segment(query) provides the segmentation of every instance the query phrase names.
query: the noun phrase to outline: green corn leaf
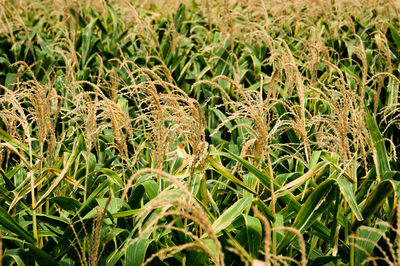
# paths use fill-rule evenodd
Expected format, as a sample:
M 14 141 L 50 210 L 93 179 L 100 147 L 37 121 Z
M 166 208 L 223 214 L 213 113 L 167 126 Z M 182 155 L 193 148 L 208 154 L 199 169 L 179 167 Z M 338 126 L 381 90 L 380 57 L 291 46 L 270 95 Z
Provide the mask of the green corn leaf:
M 312 153 L 308 167 L 308 169 L 312 169 L 318 162 L 321 156 L 322 151 L 313 151 Z
M 86 214 L 90 209 L 90 204 L 91 204 L 95 201 L 99 194 L 100 194 L 106 190 L 110 185 L 111 182 L 109 180 L 105 180 L 101 185 L 92 192 L 86 200 L 87 201 L 83 202 L 78 212 L 82 215 Z M 79 217 L 74 218 L 75 219 Z
M 13 84 L 14 83 L 17 76 L 17 74 L 15 73 L 7 73 L 6 76 L 5 82 L 5 86 L 9 89 L 11 89 L 12 88 Z
M 400 35 L 396 29 L 392 24 L 388 24 L 389 28 L 390 28 L 390 32 L 395 43 L 398 49 L 400 49 Z
M 99 187 L 92 192 L 86 200 L 81 206 L 77 213 L 72 220 L 72 222 L 77 223 L 81 227 L 79 216 L 84 217 L 90 210 L 94 208 L 96 199 L 99 195 L 109 189 L 110 185 L 110 180 L 105 180 Z M 74 236 L 71 228 L 68 228 L 64 233 L 52 251 L 51 254 L 56 257 L 60 256 L 66 252 L 71 248 L 70 241 Z
M 125 202 L 118 198 L 112 198 L 109 203 L 107 210 L 107 214 L 108 213 L 114 217 L 113 215 L 119 211 L 122 207 L 126 207 L 127 208 L 128 206 Z M 91 210 L 82 218 L 83 220 L 88 219 L 95 218 L 98 214 L 98 209 L 95 208 Z M 101 211 L 103 211 L 105 207 L 105 205 L 108 200 L 108 198 L 97 198 L 96 200 Z
M 280 117 L 281 115 L 282 120 L 290 120 L 289 116 L 285 107 L 283 104 L 278 102 L 273 106 L 276 108 L 279 115 Z M 294 129 L 289 128 L 289 129 L 285 131 L 285 135 L 286 133 L 288 137 L 290 142 L 293 143 L 298 143 L 300 142 L 299 138 L 296 133 Z
M 3 178 L 4 181 L 6 185 L 6 188 L 10 191 L 14 190 L 15 188 L 14 184 L 13 184 L 5 173 L 2 169 L 0 169 L 0 173 Z M 14 167 L 13 170 L 16 168 L 18 169 L 21 168 L 22 165 L 19 166 L 21 167 Z
M 257 179 L 253 174 L 249 173 L 244 176 L 244 178 L 243 182 L 250 188 L 254 191 L 256 188 L 257 183 Z M 253 197 L 254 195 L 255 194 L 251 193 L 244 189 L 243 192 L 243 197 Z
M 113 214 L 113 217 L 117 218 L 126 217 L 134 217 L 143 212 L 141 209 L 137 209 L 133 210 L 121 211 Z
M 265 218 L 267 218 L 272 221 L 275 219 L 272 213 L 272 212 L 268 206 L 261 200 L 259 199 L 255 199 L 254 202 L 262 213 L 267 217 Z
M 270 186 L 270 182 L 271 178 L 267 173 L 258 169 L 242 158 L 230 152 L 228 153 L 219 152 L 218 155 L 223 155 L 227 157 L 238 161 L 253 174 L 257 177 L 262 184 L 268 189 Z M 291 209 L 296 212 L 299 212 L 302 207 L 302 205 L 290 194 L 286 195 L 282 195 L 280 199 L 286 203 L 289 207 Z M 313 226 L 314 229 L 319 232 L 324 239 L 328 240 L 330 232 L 328 228 L 326 228 L 323 224 L 318 221 L 317 220 Z M 274 190 L 277 190 L 281 187 L 273 181 Z M 263 204 L 259 203 L 261 206 Z
M 372 116 L 368 110 L 366 110 L 365 121 L 366 119 L 366 125 L 370 133 L 373 144 L 374 161 L 375 163 L 378 175 L 378 178 L 382 178 L 386 172 L 391 170 L 389 162 L 388 154 L 385 145 L 384 140 L 378 127 L 376 121 Z
M 153 199 L 154 198 L 159 194 L 158 191 L 158 187 L 157 183 L 153 180 L 146 180 L 146 181 L 142 183 L 142 184 L 149 199 Z
M 128 205 L 133 209 L 135 209 L 139 207 L 141 201 L 145 191 L 144 187 L 141 183 L 140 185 L 133 189 L 130 198 L 129 196 Z
M 250 56 L 252 60 L 253 64 L 254 72 L 255 75 L 258 75 L 260 73 L 261 69 L 261 63 L 259 59 L 253 54 L 250 55 Z
M 54 197 L 49 200 L 50 203 L 55 203 L 65 210 L 74 211 L 78 210 L 81 206 L 80 202 L 75 199 L 69 197 L 59 196 L 58 197 Z
M 167 58 L 168 54 L 169 56 L 171 52 L 171 37 L 167 35 L 165 35 L 162 40 L 161 45 L 161 54 L 163 58 Z
M 106 266 L 113 266 L 117 264 L 119 260 L 123 257 L 126 252 L 125 250 L 120 248 L 121 249 L 117 249 L 108 256 L 106 260 Z
M 309 264 L 313 266 L 328 265 L 333 265 L 331 266 L 337 265 L 337 261 L 341 258 L 338 256 L 329 256 L 321 255 L 323 256 L 314 259 L 314 260 Z
M 355 221 L 352 226 L 352 230 L 354 231 L 360 226 L 366 223 L 370 217 L 376 213 L 383 205 L 388 197 L 394 192 L 394 184 L 389 180 L 385 180 L 381 182 L 377 185 L 377 186 L 369 195 L 361 211 L 362 215 L 365 219 L 361 221 Z
M 362 226 L 358 230 L 357 244 L 355 248 L 355 257 L 356 265 L 362 265 L 362 262 L 366 259 L 371 256 L 373 256 L 373 250 L 376 246 L 378 242 L 382 237 L 382 235 L 386 232 L 388 228 L 383 225 L 379 225 L 375 228 L 371 229 L 372 228 Z
M 201 252 L 191 251 L 187 256 L 186 265 L 207 265 L 207 261 L 209 260 L 209 256 L 207 253 L 203 252 Z
M 139 266 L 143 264 L 146 252 L 152 240 L 147 239 L 145 238 L 141 238 L 133 244 L 129 246 L 126 250 L 126 255 L 125 253 L 126 261 L 126 265 Z
M 315 175 L 320 171 L 321 171 L 329 164 L 324 162 L 321 162 L 317 164 L 311 169 L 306 173 L 300 177 L 297 178 L 291 182 L 282 187 L 278 190 L 275 192 L 277 197 L 284 195 L 289 193 L 303 184 L 308 181 Z
M 75 160 L 82 149 L 83 145 L 83 139 L 82 135 L 80 135 L 76 144 L 73 149 L 69 158 L 63 170 L 59 173 L 57 177 L 53 182 L 51 186 L 42 196 L 35 205 L 34 208 L 35 209 L 52 193 L 64 178 L 69 170 L 70 170 L 70 167 Z
M 352 187 L 351 183 L 346 180 L 342 178 L 338 178 L 336 181 L 342 194 L 348 203 L 352 211 L 355 215 L 358 221 L 364 220 L 361 212 L 358 206 Z
M 186 74 L 189 69 L 193 64 L 196 59 L 197 59 L 197 55 L 195 55 L 191 54 L 190 59 L 186 62 L 184 66 L 180 68 L 179 75 L 179 76 L 177 80 L 179 83 L 183 77 L 186 77 Z M 172 70 L 175 71 L 176 69 L 176 68 Z M 178 66 L 179 65 L 175 66 L 178 67 Z
M 29 154 L 29 149 L 26 145 L 21 143 L 17 140 L 9 135 L 7 132 L 0 128 L 0 139 L 10 144 L 17 149 L 24 151 L 28 156 Z M 39 155 L 33 151 L 31 151 L 31 153 L 34 157 L 35 158 L 39 157 Z
M 213 109 L 213 111 L 216 115 L 220 121 L 221 123 L 227 120 L 227 118 L 225 114 L 219 110 L 217 109 Z M 227 122 L 225 125 L 228 130 L 231 130 L 232 128 L 233 127 L 231 122 Z
M 219 153 L 221 154 L 238 161 L 244 166 L 259 179 L 260 182 L 267 188 L 269 188 L 271 186 L 270 181 L 271 181 L 271 177 L 264 171 L 262 171 L 258 169 L 244 159 L 229 151 L 228 152 L 230 153 Z M 274 189 L 277 190 L 280 188 L 274 181 Z
M 28 245 L 30 255 L 32 255 L 37 263 L 41 266 L 48 266 L 59 265 L 55 259 L 50 255 L 44 251 L 38 248 L 31 244 L 27 244 L 27 247 Z
M 262 233 L 262 229 L 261 222 L 257 218 L 244 214 L 242 214 L 245 221 L 247 237 L 249 249 L 249 253 L 255 258 L 257 258 L 259 249 L 261 247 Z
M 333 198 L 328 198 L 332 193 L 333 185 L 335 180 L 327 180 L 318 186 L 312 194 L 308 198 L 300 210 L 292 226 L 296 228 L 302 233 L 308 227 L 316 220 L 320 213 L 323 209 L 322 206 L 328 205 Z
M 173 73 L 181 64 L 186 59 L 190 57 L 189 55 L 191 51 L 194 46 L 193 44 L 188 47 L 185 47 L 185 54 L 182 55 L 178 57 L 176 57 L 176 60 L 172 63 L 171 68 L 171 73 Z M 188 64 L 189 62 L 189 67 L 192 62 L 191 63 L 189 58 Z M 181 73 L 180 70 L 179 73 Z
M 27 231 L 23 228 L 9 215 L 7 211 L 5 211 L 1 206 L 0 209 L 0 224 L 21 238 L 31 243 L 36 243 L 36 241 L 34 237 Z
M 250 198 L 242 198 L 236 202 L 224 212 L 221 216 L 217 218 L 212 225 L 214 231 L 217 235 L 221 233 L 221 231 L 228 227 L 228 226 L 232 224 L 233 221 L 241 215 L 242 215 L 243 211 L 251 205 L 252 199 Z
M 184 4 L 180 4 L 176 14 L 174 18 L 174 25 L 177 32 L 181 33 L 182 25 L 182 23 L 185 17 L 185 6 Z
M 229 180 L 237 185 L 241 187 L 247 191 L 253 194 L 255 194 L 257 193 L 250 188 L 243 182 L 239 179 L 235 177 L 232 173 L 221 164 L 211 157 L 209 156 L 207 159 L 208 161 L 213 167 L 216 171 Z
M 329 204 L 333 201 L 334 197 L 335 180 L 329 179 L 318 186 L 307 199 L 296 216 L 295 220 L 292 226 L 301 232 L 303 232 L 311 226 L 317 219 L 322 213 Z M 277 248 L 278 253 L 285 248 L 294 240 L 295 236 L 290 233 L 286 233 L 284 237 L 279 244 Z
M 352 179 L 352 177 L 346 172 L 348 171 L 343 171 L 339 165 L 338 167 L 338 156 L 336 159 L 335 157 L 338 154 L 334 154 L 335 156 L 330 155 L 328 153 L 324 152 L 323 153 L 321 156 L 322 159 L 327 162 L 342 176 L 348 181 L 352 183 L 356 182 Z
M 216 244 L 215 241 L 209 238 L 204 238 L 199 241 L 203 242 L 213 253 L 214 257 L 218 258 L 219 256 L 218 249 Z
M 125 186 L 121 178 L 118 174 L 111 170 L 107 168 L 102 168 L 98 170 L 95 172 L 100 172 L 107 176 L 107 177 L 121 188 L 124 188 Z
M 68 220 L 60 217 L 47 214 L 37 214 L 37 220 L 42 222 L 45 224 L 50 225 L 55 227 L 64 228 L 67 226 L 69 226 Z
M 386 106 L 392 106 L 391 110 L 395 110 L 395 104 L 398 104 L 399 98 L 399 85 L 396 80 L 390 79 L 389 83 L 386 89 L 387 93 Z
M 10 254 L 10 252 L 7 252 L 7 253 L 3 255 L 2 260 L 2 265 L 10 265 L 25 266 L 25 264 L 19 255 L 15 254 Z

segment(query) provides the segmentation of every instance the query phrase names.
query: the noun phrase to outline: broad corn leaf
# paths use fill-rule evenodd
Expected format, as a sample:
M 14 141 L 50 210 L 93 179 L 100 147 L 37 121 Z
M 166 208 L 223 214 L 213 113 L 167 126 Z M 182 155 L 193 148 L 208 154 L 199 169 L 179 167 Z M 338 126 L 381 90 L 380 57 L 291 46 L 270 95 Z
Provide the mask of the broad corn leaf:
M 126 265 L 139 266 L 143 264 L 146 252 L 150 243 L 153 241 L 145 238 L 141 238 L 128 247 L 126 250 L 125 259 L 126 257 Z
M 352 187 L 351 183 L 346 180 L 347 179 L 340 178 L 336 180 L 336 181 L 342 194 L 348 203 L 351 209 L 359 221 L 363 220 L 363 217 L 361 212 L 358 206 Z
M 243 198 L 239 200 L 230 207 L 216 220 L 214 222 L 212 225 L 213 228 L 215 233 L 218 234 L 227 227 L 242 214 L 245 209 L 251 205 L 252 199 L 247 197 L 248 198 Z
M 1 225 L 9 230 L 14 233 L 21 238 L 31 243 L 36 243 L 36 241 L 34 237 L 27 231 L 18 224 L 10 215 L 10 214 L 1 207 L 0 208 L 0 223 Z

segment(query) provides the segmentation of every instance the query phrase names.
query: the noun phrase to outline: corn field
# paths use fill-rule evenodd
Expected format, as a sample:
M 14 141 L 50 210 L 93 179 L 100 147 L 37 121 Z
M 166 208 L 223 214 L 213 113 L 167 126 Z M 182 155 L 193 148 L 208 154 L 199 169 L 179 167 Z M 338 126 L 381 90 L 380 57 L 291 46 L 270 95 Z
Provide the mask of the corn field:
M 400 265 L 400 162 L 397 157 L 400 149 L 400 0 L 223 0 L 139 0 L 0 0 L 0 265 L 200 265 Z

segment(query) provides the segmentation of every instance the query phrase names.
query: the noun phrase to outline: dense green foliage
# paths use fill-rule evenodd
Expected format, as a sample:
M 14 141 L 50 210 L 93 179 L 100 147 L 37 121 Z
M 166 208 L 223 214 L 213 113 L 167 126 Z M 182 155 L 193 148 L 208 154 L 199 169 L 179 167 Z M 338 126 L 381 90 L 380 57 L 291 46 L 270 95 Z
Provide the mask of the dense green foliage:
M 400 6 L 388 1 L 282 1 L 137 1 L 77 1 L 49 0 L 15 1 L 0 0 L 0 206 L 1 258 L 3 265 L 142 265 L 235 265 L 282 264 L 339 265 L 400 264 L 400 212 L 398 208 L 400 184 L 398 153 L 400 142 L 399 76 L 400 72 Z

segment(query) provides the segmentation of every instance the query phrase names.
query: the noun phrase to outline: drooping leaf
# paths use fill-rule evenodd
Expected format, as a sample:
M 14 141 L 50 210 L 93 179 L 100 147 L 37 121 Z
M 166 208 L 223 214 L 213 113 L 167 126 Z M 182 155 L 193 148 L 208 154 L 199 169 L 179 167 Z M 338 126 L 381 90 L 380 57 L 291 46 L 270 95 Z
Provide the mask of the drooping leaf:
M 54 197 L 49 200 L 50 203 L 55 203 L 65 210 L 74 211 L 78 210 L 81 206 L 80 202 L 75 199 L 69 197 L 59 196 L 58 197 Z
M 369 194 L 363 207 L 361 210 L 362 215 L 364 219 L 365 220 L 359 221 L 355 221 L 352 226 L 352 230 L 354 231 L 360 226 L 366 223 L 371 216 L 373 215 L 380 209 L 387 199 L 393 192 L 394 191 L 394 187 L 393 183 L 389 180 L 385 180 L 381 182 L 380 182 L 374 190 Z
M 99 172 L 100 172 L 107 176 L 113 183 L 117 184 L 120 188 L 124 188 L 125 186 L 120 176 L 116 173 L 110 169 L 106 168 L 102 168 L 96 171 Z
M 382 237 L 384 233 L 388 228 L 382 225 L 378 225 L 376 228 L 360 227 L 358 231 L 358 235 L 356 239 L 355 254 L 356 265 L 362 265 L 363 261 L 369 257 L 373 256 L 372 251 L 376 247 L 378 242 Z
M 126 250 L 125 258 L 126 256 L 126 265 L 139 266 L 143 264 L 148 247 L 152 241 L 152 240 L 144 238 L 142 238 L 134 242 L 131 246 L 130 244 Z

